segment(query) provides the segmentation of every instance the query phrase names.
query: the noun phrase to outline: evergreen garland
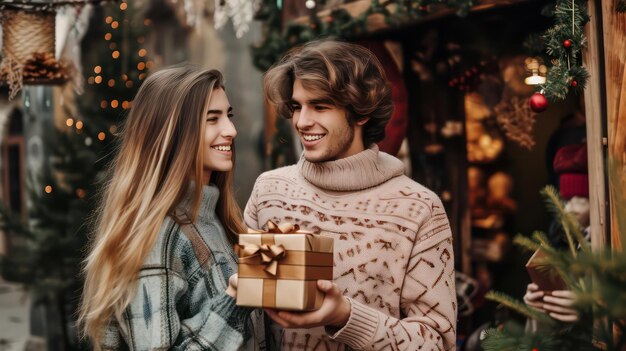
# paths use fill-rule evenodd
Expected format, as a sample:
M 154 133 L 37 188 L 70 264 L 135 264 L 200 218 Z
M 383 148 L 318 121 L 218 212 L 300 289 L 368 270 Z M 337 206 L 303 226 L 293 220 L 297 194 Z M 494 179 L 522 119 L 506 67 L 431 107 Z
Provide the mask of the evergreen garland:
M 579 313 L 579 321 L 572 323 L 566 323 L 554 320 L 541 312 L 533 309 L 523 303 L 501 293 L 491 292 L 487 294 L 487 298 L 497 302 L 527 317 L 539 321 L 539 329 L 535 332 L 527 331 L 520 325 L 513 322 L 506 323 L 496 328 L 486 330 L 482 345 L 486 351 L 516 351 L 599 350 L 621 350 L 626 344 L 626 294 L 622 293 L 626 290 L 626 254 L 608 251 L 591 252 L 589 245 L 584 238 L 579 224 L 571 214 L 566 213 L 557 191 L 554 187 L 548 186 L 542 192 L 550 211 L 556 215 L 568 238 L 569 250 L 562 250 L 552 247 L 545 233 L 537 232 L 530 238 L 518 235 L 515 240 L 516 244 L 533 251 L 540 247 L 546 256 L 541 264 L 555 269 L 577 297 L 574 307 Z M 593 319 L 600 320 L 605 319 L 609 323 L 599 323 L 594 330 Z M 618 330 L 614 337 L 611 326 Z M 593 287 L 589 283 L 592 276 L 594 280 Z
M 370 15 L 379 14 L 383 15 L 386 24 L 392 28 L 396 27 L 444 7 L 457 9 L 457 15 L 466 15 L 474 2 L 473 0 L 389 0 L 385 1 L 373 0 L 369 8 L 358 16 L 352 17 L 349 12 L 342 8 L 337 8 L 331 11 L 329 15 L 324 18 L 319 18 L 316 14 L 312 15 L 309 22 L 305 24 L 292 22 L 287 24 L 283 30 L 281 24 L 280 11 L 275 1 L 265 0 L 260 11 L 267 16 L 264 31 L 264 40 L 260 45 L 252 47 L 253 64 L 260 70 L 264 71 L 270 68 L 286 51 L 295 46 L 317 38 L 330 37 L 349 39 L 357 37 L 367 33 L 367 19 Z M 395 7 L 395 11 L 390 10 L 391 5 Z
M 546 48 L 546 53 L 550 56 L 553 65 L 549 69 L 546 79 L 546 83 L 539 87 L 550 101 L 564 100 L 571 91 L 578 93 L 583 91 L 587 83 L 589 75 L 586 69 L 581 66 L 582 59 L 581 54 L 586 44 L 586 39 L 583 32 L 584 26 L 588 21 L 586 0 L 557 0 L 553 14 L 555 18 L 555 25 L 547 30 L 543 36 Z
M 370 15 L 379 14 L 384 16 L 386 24 L 393 28 L 425 15 L 442 6 L 458 9 L 458 15 L 466 15 L 473 4 L 473 0 L 372 0 L 371 6 L 359 16 L 353 17 L 343 8 L 334 9 L 326 18 L 321 19 L 316 15 L 312 15 L 308 24 L 290 22 L 282 31 L 279 9 L 275 1 L 265 0 L 261 11 L 270 17 L 266 22 L 264 41 L 260 45 L 252 47 L 253 64 L 260 70 L 264 71 L 270 68 L 286 51 L 295 46 L 320 37 L 334 37 L 348 39 L 360 36 L 367 32 L 367 19 Z M 545 44 L 547 54 L 551 57 L 552 65 L 547 74 L 546 81 L 539 89 L 551 101 L 564 100 L 571 91 L 582 93 L 589 79 L 588 71 L 581 65 L 582 60 L 581 53 L 586 44 L 583 29 L 588 20 L 586 0 L 557 0 L 553 13 L 556 24 L 546 31 L 542 37 Z M 616 0 L 616 11 L 626 12 L 626 0 Z M 393 5 L 397 9 L 393 12 L 388 9 Z

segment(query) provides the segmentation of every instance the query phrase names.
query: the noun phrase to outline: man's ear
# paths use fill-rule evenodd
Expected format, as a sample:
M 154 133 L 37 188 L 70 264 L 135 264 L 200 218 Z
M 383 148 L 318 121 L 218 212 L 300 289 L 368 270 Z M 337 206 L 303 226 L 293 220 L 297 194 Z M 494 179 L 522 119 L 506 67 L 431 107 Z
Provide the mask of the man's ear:
M 362 126 L 368 122 L 370 118 L 369 117 L 367 118 L 363 118 L 357 121 L 356 123 L 358 126 Z

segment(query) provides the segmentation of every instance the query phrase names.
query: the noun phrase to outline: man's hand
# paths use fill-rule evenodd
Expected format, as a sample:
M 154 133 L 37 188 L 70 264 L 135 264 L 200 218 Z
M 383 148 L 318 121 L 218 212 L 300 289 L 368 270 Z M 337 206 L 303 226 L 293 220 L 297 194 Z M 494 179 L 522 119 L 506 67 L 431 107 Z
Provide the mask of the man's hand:
M 229 285 L 226 291 L 226 295 L 227 294 L 233 298 L 236 298 L 237 294 L 238 276 L 237 272 L 229 278 Z
M 339 328 L 343 327 L 349 319 L 351 311 L 351 303 L 342 294 L 336 285 L 330 281 L 324 280 L 318 280 L 317 285 L 319 290 L 326 294 L 320 309 L 310 312 L 295 312 L 279 311 L 271 309 L 265 309 L 266 313 L 278 324 L 284 328 L 310 328 L 320 326 L 327 326 Z

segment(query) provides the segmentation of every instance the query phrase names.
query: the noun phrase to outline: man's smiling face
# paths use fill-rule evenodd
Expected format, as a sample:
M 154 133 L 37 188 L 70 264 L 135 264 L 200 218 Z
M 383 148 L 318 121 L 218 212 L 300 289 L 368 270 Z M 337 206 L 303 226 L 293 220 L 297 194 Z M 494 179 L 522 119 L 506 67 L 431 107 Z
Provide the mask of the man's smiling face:
M 346 109 L 334 105 L 330 100 L 317 96 L 305 88 L 300 80 L 296 79 L 293 85 L 292 100 L 290 105 L 293 112 L 292 122 L 298 134 L 304 149 L 304 158 L 310 162 L 320 162 L 331 161 L 351 156 L 364 150 L 361 137 L 362 127 L 356 123 L 350 123 Z

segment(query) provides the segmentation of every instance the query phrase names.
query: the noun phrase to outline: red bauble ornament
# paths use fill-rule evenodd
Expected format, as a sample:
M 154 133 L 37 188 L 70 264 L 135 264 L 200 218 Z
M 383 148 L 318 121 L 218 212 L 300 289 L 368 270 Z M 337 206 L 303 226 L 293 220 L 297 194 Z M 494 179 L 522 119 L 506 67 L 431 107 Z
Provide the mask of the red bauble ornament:
M 544 95 L 540 93 L 534 93 L 529 100 L 529 105 L 532 111 L 538 113 L 542 112 L 546 110 L 548 106 L 548 101 Z
M 334 19 L 332 16 L 328 16 L 326 19 L 327 23 L 331 23 L 335 20 Z
M 565 41 L 564 39 L 563 46 L 568 49 L 570 48 L 572 44 L 571 40 L 567 39 Z
M 533 348 L 532 351 L 540 351 L 536 348 Z
M 578 84 L 576 80 L 574 80 L 571 82 L 571 86 L 575 88 L 575 86 L 576 88 Z

